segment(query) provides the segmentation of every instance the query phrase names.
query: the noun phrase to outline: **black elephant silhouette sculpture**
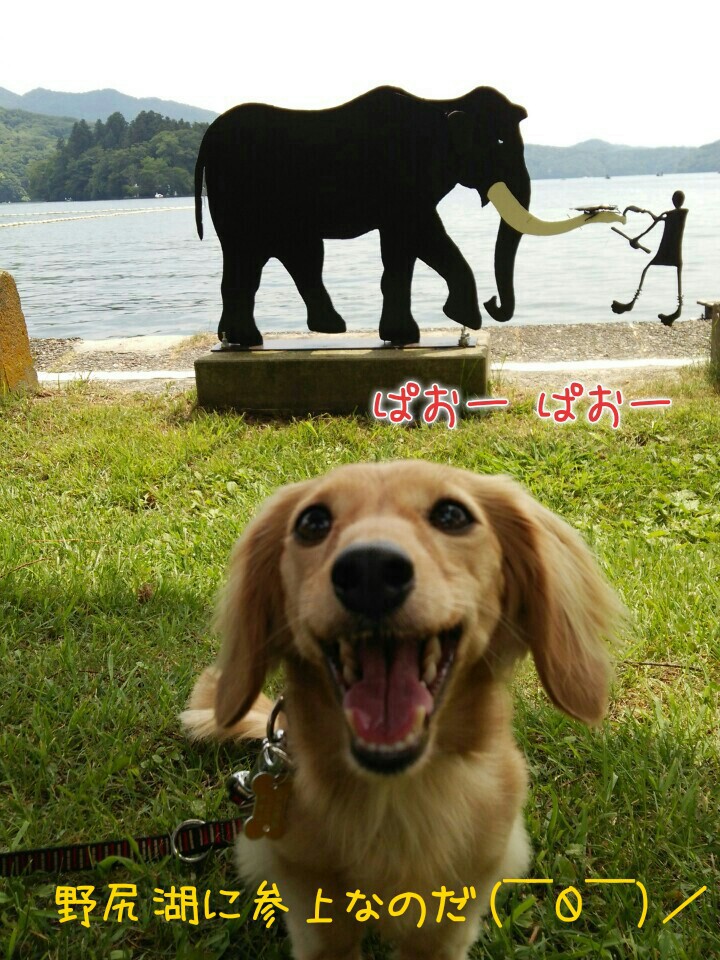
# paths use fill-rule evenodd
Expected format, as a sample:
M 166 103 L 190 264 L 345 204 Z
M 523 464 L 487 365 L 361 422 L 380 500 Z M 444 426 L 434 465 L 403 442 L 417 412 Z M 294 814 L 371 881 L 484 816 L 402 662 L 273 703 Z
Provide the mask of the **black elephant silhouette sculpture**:
M 260 346 L 263 341 L 254 319 L 254 303 L 264 265 L 273 256 L 285 265 L 306 305 L 308 329 L 324 333 L 343 333 L 346 328 L 323 283 L 324 239 L 354 238 L 374 229 L 379 230 L 383 270 L 379 338 L 394 345 L 417 343 L 421 334 L 411 312 L 411 284 L 415 261 L 419 258 L 446 280 L 449 292 L 443 313 L 463 326 L 479 330 L 482 322 L 473 272 L 442 224 L 435 206 L 458 184 L 478 190 L 483 207 L 491 201 L 501 215 L 495 247 L 495 276 L 498 295 L 485 302 L 485 310 L 497 321 L 511 320 L 515 306 L 513 281 L 514 261 L 522 233 L 545 235 L 567 232 L 590 222 L 626 222 L 619 215 L 602 210 L 555 222 L 541 221 L 529 214 L 530 186 L 519 125 L 527 112 L 491 87 L 480 87 L 455 100 L 427 100 L 388 86 L 375 89 L 341 106 L 322 110 L 293 110 L 255 103 L 238 105 L 216 119 L 204 134 L 195 170 L 195 208 L 198 233 L 202 239 L 202 188 L 204 175 L 210 212 L 223 251 L 222 312 L 217 335 L 223 342 L 244 347 Z

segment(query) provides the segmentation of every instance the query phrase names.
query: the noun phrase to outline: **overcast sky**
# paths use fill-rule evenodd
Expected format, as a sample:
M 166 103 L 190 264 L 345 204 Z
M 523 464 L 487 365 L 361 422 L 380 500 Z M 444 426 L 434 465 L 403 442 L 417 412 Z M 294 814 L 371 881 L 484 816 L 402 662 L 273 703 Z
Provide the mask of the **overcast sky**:
M 36 87 L 75 92 L 111 87 L 136 97 L 155 96 L 220 111 L 247 100 L 300 108 L 319 108 L 341 103 L 378 84 L 394 84 L 426 98 L 446 98 L 460 95 L 479 85 L 493 86 L 527 109 L 529 117 L 521 126 L 526 142 L 566 146 L 592 137 L 636 146 L 697 145 L 720 139 L 719 87 L 716 47 L 717 12 L 708 0 L 683 0 L 675 5 L 644 0 L 536 0 L 515 4 L 506 0 L 366 0 L 354 3 L 341 0 L 272 0 L 187 3 L 128 0 L 113 5 L 77 0 L 54 4 L 8 3 L 0 16 L 0 85 L 20 95 Z

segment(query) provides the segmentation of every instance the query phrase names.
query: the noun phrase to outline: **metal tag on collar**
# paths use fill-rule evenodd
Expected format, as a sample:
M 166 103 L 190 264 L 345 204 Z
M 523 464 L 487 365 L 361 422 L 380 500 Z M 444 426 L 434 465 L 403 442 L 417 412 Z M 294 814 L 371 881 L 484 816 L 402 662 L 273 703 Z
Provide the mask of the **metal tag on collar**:
M 252 786 L 254 794 L 254 804 L 252 814 L 244 825 L 244 835 L 250 839 L 259 839 L 265 837 L 269 839 L 278 839 L 283 836 L 286 830 L 286 815 L 292 780 L 286 775 L 275 775 L 268 772 L 258 772 L 253 779 Z

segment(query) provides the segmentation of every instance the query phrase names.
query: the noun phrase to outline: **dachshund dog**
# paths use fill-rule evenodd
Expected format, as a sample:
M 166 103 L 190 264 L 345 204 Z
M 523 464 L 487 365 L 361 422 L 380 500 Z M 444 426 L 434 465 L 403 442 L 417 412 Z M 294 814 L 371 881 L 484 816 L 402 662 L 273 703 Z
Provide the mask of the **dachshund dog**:
M 219 659 L 198 680 L 182 720 L 192 738 L 262 738 L 271 704 L 260 692 L 271 670 L 283 666 L 287 742 L 293 765 L 286 831 L 280 840 L 239 838 L 236 849 L 240 872 L 249 882 L 277 883 L 296 960 L 359 960 L 365 925 L 348 912 L 353 892 L 376 913 L 375 928 L 396 946 L 400 960 L 462 960 L 473 943 L 497 880 L 525 875 L 531 855 L 522 816 L 527 784 L 526 764 L 513 739 L 507 682 L 515 662 L 529 650 L 548 696 L 564 713 L 592 725 L 605 714 L 610 667 L 601 637 L 610 637 L 622 608 L 577 533 L 510 480 L 419 461 L 342 466 L 323 477 L 285 487 L 271 498 L 237 543 L 219 618 L 224 643 Z M 467 901 L 463 909 L 448 900 L 442 921 L 436 922 L 442 888 Z M 428 910 L 421 925 L 420 897 Z

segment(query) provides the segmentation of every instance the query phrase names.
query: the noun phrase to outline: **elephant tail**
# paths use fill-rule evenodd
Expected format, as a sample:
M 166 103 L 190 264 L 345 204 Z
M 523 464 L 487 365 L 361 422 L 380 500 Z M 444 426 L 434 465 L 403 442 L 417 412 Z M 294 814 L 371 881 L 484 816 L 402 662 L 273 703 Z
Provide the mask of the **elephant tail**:
M 195 168 L 195 216 L 197 231 L 200 239 L 203 240 L 202 203 L 202 191 L 205 162 L 204 157 L 204 139 L 201 144 Z

